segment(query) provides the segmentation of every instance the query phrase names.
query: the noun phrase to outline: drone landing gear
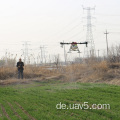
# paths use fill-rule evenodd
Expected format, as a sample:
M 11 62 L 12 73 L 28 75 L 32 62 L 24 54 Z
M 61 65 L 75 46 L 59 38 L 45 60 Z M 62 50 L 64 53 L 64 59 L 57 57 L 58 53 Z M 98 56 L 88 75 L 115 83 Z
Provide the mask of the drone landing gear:
M 79 49 L 75 50 L 70 49 L 67 53 L 73 53 L 70 51 L 78 51 L 76 52 L 81 53 Z

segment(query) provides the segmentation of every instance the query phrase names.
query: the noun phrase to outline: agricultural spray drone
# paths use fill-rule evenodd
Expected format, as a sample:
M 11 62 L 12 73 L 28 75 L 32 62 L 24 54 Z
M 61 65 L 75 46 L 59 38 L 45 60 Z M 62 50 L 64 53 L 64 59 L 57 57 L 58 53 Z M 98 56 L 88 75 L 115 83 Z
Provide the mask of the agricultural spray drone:
M 64 46 L 62 45 L 67 45 L 71 44 L 70 48 L 68 53 L 71 53 L 71 51 L 78 51 L 79 54 L 80 52 L 80 51 L 78 47 L 78 44 L 86 44 L 86 48 L 88 43 L 89 42 L 85 42 L 81 43 L 82 42 L 78 43 L 76 42 L 68 43 L 60 42 L 62 48 Z

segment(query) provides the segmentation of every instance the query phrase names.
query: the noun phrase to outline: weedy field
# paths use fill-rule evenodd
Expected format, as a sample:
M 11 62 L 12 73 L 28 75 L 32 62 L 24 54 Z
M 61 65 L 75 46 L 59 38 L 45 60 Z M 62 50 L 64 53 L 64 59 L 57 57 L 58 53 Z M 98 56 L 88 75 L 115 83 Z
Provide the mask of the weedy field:
M 75 83 L 70 82 L 65 83 L 65 82 L 49 80 L 50 81 L 44 82 L 46 81 L 33 81 L 28 84 L 19 83 L 12 85 L 5 85 L 0 86 L 0 120 L 97 120 L 119 120 L 120 118 L 120 86 L 114 85 L 110 85 L 97 83 L 85 83 L 73 82 Z M 67 106 L 75 104 L 81 104 L 81 105 L 85 102 L 87 102 L 90 107 L 94 104 L 108 104 L 110 105 L 110 109 L 85 109 L 85 107 L 82 108 L 84 109 L 60 109 L 60 105 L 58 105 L 59 109 L 56 108 L 56 105 L 61 103 L 62 104 L 66 104 L 66 107 Z
M 40 66 L 26 65 L 24 68 L 24 78 L 27 79 L 32 80 L 36 79 L 40 80 L 44 80 L 55 77 L 54 78 L 54 80 L 58 80 L 58 79 L 63 81 L 72 82 L 76 82 L 89 83 L 105 83 L 109 84 L 120 85 L 120 63 L 110 63 L 106 61 L 103 61 L 99 62 L 90 62 L 87 64 L 82 64 L 78 63 L 74 64 L 70 64 L 65 66 L 60 65 L 56 67 L 49 69 L 47 69 L 51 66 Z M 5 83 L 6 81 L 7 80 L 12 83 L 17 77 L 17 68 L 15 67 L 7 66 L 3 66 L 5 67 L 0 67 L 0 85 Z

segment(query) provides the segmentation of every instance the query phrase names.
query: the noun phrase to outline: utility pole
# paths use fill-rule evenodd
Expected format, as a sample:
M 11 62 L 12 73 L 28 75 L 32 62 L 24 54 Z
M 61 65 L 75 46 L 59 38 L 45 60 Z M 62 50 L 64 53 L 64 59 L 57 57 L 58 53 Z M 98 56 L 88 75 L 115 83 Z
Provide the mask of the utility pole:
M 43 48 L 44 47 L 40 46 L 41 54 L 41 64 L 43 64 Z
M 64 46 L 64 53 L 65 65 L 66 63 L 66 55 L 65 44 Z M 63 42 L 64 44 L 64 41 Z
M 44 48 L 43 50 L 44 60 L 45 65 L 47 61 L 47 55 L 48 51 L 47 53 L 46 48 L 44 45 L 43 49 Z
M 108 38 L 107 37 L 109 33 L 108 33 L 106 29 L 106 32 L 104 34 L 106 35 L 106 39 L 107 51 L 107 57 L 108 55 L 109 50 L 108 45 Z
M 6 48 L 5 55 L 5 62 L 6 66 L 8 61 L 7 60 L 7 50 Z
M 99 57 L 99 51 L 101 50 L 98 50 L 98 59 Z
M 81 54 L 80 56 L 81 52 L 79 52 L 79 62 L 81 62 Z
M 48 62 L 51 67 L 51 57 L 49 53 L 49 62 Z

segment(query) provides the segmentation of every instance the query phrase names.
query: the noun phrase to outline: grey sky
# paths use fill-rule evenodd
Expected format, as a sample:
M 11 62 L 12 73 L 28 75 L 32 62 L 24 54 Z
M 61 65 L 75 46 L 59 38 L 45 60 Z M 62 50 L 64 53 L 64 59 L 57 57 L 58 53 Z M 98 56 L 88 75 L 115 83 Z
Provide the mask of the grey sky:
M 92 20 L 95 27 L 93 27 L 93 34 L 96 47 L 96 49 L 100 49 L 102 54 L 102 50 L 107 48 L 106 47 L 105 38 L 104 32 L 107 28 L 110 33 L 108 37 L 109 39 L 109 45 L 116 44 L 120 43 L 120 0 L 3 0 L 5 1 L 0 1 L 0 43 L 1 41 L 0 48 L 0 52 L 2 57 L 5 52 L 5 49 L 8 49 L 12 54 L 21 53 L 22 46 L 23 42 L 21 41 L 30 41 L 30 45 L 29 47 L 33 50 L 29 52 L 31 52 L 37 55 L 39 48 L 40 45 L 46 45 L 46 51 L 48 51 L 47 55 L 48 54 L 63 54 L 63 49 L 60 47 L 59 42 L 65 40 L 63 41 L 69 42 L 73 41 L 82 42 L 86 40 L 86 28 L 82 25 L 86 25 L 86 20 L 82 18 L 86 16 L 86 12 L 84 11 L 83 13 L 82 5 L 86 7 L 87 6 L 92 6 L 90 7 L 96 6 L 96 10 L 92 12 L 93 17 L 97 18 Z M 66 47 L 66 51 L 68 51 L 69 47 Z M 81 51 L 84 51 L 83 47 L 81 47 Z

